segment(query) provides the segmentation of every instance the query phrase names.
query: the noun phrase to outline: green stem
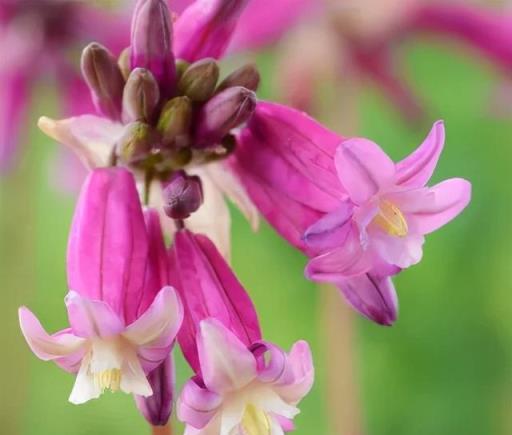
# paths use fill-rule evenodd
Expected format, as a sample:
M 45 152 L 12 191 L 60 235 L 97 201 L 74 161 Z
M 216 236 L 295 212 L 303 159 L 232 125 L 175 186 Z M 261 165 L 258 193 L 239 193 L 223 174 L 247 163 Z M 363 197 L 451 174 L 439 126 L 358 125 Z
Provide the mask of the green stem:
M 145 174 L 144 183 L 144 205 L 149 205 L 151 192 L 151 186 L 154 176 L 152 171 L 148 170 Z

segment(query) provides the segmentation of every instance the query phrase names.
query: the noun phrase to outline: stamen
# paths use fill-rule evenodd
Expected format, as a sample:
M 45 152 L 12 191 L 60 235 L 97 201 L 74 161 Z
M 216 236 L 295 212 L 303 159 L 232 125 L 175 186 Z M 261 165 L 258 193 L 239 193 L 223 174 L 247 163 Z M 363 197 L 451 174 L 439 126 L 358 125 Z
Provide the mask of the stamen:
M 94 373 L 94 381 L 96 386 L 100 388 L 102 392 L 108 389 L 114 392 L 118 391 L 120 389 L 121 377 L 121 369 L 110 369 L 98 373 Z
M 241 425 L 243 430 L 243 435 L 270 435 L 270 424 L 267 415 L 262 411 L 251 404 L 246 406 Z
M 379 212 L 372 221 L 383 230 L 390 235 L 398 237 L 405 237 L 408 233 L 408 227 L 406 219 L 398 207 L 397 207 L 392 203 L 388 201 L 381 201 L 379 208 Z

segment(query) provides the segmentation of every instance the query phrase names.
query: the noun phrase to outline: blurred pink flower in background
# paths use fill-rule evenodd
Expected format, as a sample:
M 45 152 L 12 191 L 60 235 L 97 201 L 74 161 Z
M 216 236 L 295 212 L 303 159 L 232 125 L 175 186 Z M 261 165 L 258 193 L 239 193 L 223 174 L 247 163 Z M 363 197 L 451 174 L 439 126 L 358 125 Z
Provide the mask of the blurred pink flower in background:
M 2 56 L 0 71 L 0 173 L 7 171 L 14 163 L 18 146 L 27 137 L 20 137 L 23 132 L 33 88 L 48 79 L 58 84 L 64 110 L 70 114 L 83 113 L 91 105 L 87 89 L 79 78 L 79 71 L 75 64 L 73 50 L 78 50 L 91 38 L 109 44 L 117 53 L 128 44 L 127 30 L 129 25 L 129 9 L 108 9 L 100 7 L 101 2 L 93 2 L 70 0 L 0 0 L 0 52 Z

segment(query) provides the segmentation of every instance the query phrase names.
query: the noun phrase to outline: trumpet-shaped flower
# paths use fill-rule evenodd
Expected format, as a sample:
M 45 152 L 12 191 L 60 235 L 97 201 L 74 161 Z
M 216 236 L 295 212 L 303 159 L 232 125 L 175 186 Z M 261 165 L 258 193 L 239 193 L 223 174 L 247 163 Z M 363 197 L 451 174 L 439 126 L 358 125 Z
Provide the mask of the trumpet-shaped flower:
M 132 175 L 123 169 L 106 169 L 93 171 L 85 183 L 74 218 L 68 249 L 68 278 L 70 290 L 65 299 L 70 327 L 51 335 L 45 331 L 35 316 L 24 306 L 19 311 L 21 329 L 32 351 L 42 360 L 52 361 L 65 370 L 77 375 L 70 399 L 71 403 L 79 404 L 100 396 L 105 390 L 121 391 L 147 397 L 152 395 L 152 389 L 146 377 L 168 357 L 183 317 L 183 308 L 174 290 L 167 286 L 155 293 L 153 287 L 145 285 L 145 274 L 148 267 L 148 251 L 148 237 L 141 208 Z
M 444 145 L 445 135 L 443 122 L 437 122 L 424 142 L 416 151 L 397 165 L 374 143 L 365 139 L 350 139 L 343 142 L 336 151 L 336 166 L 340 182 L 349 195 L 349 200 L 340 203 L 340 207 L 329 213 L 309 228 L 305 234 L 305 242 L 322 253 L 310 261 L 306 270 L 308 276 L 314 279 L 329 280 L 360 275 L 370 270 L 381 262 L 400 268 L 406 268 L 421 261 L 424 236 L 436 230 L 457 216 L 469 204 L 471 193 L 471 184 L 465 180 L 457 178 L 444 181 L 432 187 L 425 186 L 432 175 Z
M 190 435 L 239 434 L 261 434 L 278 435 L 284 433 L 282 425 L 289 426 L 291 421 L 299 412 L 297 405 L 309 391 L 313 383 L 314 373 L 310 349 L 306 342 L 297 342 L 288 354 L 273 344 L 261 341 L 254 343 L 249 347 L 221 323 L 215 319 L 205 319 L 200 324 L 197 342 L 201 374 L 188 381 L 181 394 L 178 403 L 178 418 L 187 425 L 185 434 Z

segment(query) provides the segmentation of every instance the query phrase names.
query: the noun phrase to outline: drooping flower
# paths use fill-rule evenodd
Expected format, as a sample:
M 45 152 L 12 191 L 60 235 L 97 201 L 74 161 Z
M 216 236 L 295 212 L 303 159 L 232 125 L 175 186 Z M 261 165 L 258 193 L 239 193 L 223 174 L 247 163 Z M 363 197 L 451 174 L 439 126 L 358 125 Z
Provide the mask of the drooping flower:
M 187 424 L 186 435 L 222 434 L 268 434 L 275 435 L 284 434 L 283 426 L 289 426 L 291 421 L 299 412 L 297 405 L 309 391 L 313 382 L 314 372 L 309 345 L 302 341 L 296 343 L 288 354 L 273 344 L 261 341 L 248 348 L 237 336 L 216 319 L 206 319 L 200 322 L 197 343 L 201 374 L 188 381 L 179 398 L 177 411 L 179 419 Z
M 85 184 L 75 213 L 68 247 L 68 282 L 70 290 L 65 299 L 70 327 L 49 336 L 35 316 L 25 306 L 19 310 L 21 329 L 31 349 L 40 359 L 53 361 L 64 370 L 77 375 L 70 399 L 72 403 L 79 404 L 100 396 L 106 389 L 123 391 L 146 397 L 152 395 L 152 389 L 146 377 L 168 357 L 183 317 L 182 306 L 174 290 L 169 285 L 157 291 L 145 281 L 145 275 L 152 261 L 165 261 L 165 257 L 156 258 L 155 252 L 148 259 L 148 237 L 140 204 L 132 175 L 124 169 L 98 169 L 91 173 Z
M 129 24 L 129 17 L 121 10 L 113 11 L 83 2 L 71 0 L 7 0 L 0 3 L 0 51 L 3 55 L 0 71 L 0 166 L 0 172 L 4 172 L 11 168 L 15 159 L 33 87 L 49 74 L 58 83 L 64 102 L 64 109 L 71 114 L 77 114 L 90 107 L 87 89 L 78 78 L 78 71 L 69 60 L 69 51 L 78 48 L 92 37 L 101 42 L 109 44 L 115 52 L 121 50 L 126 44 L 128 39 L 125 30 Z

